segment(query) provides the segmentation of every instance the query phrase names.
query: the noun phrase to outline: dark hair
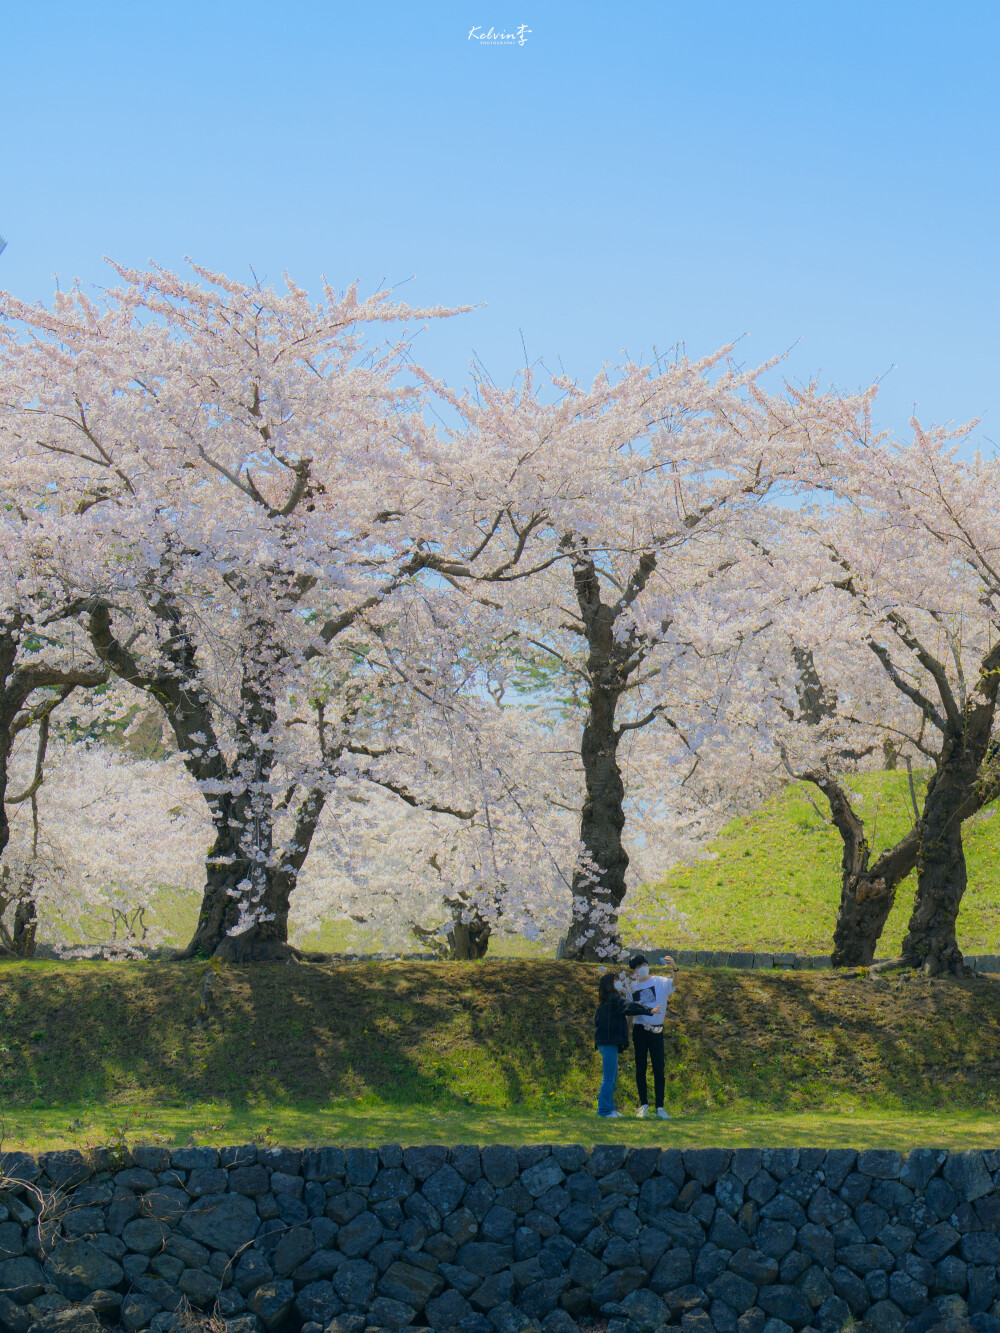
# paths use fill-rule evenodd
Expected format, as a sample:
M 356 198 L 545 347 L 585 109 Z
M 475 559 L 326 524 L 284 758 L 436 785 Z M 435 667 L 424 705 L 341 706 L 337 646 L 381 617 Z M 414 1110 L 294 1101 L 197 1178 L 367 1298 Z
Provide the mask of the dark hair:
M 599 1001 L 602 1003 L 608 1000 L 612 995 L 616 993 L 615 978 L 614 974 L 607 973 L 600 977 L 599 986 Z
M 630 969 L 635 969 L 643 965 L 648 966 L 648 960 L 643 954 L 636 954 L 629 959 L 628 965 Z

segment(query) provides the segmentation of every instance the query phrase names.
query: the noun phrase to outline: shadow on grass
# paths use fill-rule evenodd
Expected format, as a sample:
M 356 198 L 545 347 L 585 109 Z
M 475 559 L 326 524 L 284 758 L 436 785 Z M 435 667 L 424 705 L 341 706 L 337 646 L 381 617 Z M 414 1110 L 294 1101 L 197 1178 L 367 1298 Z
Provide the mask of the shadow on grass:
M 378 1105 L 401 1112 L 420 1107 L 451 1113 L 545 1107 L 567 1113 L 593 1105 L 600 1073 L 591 1038 L 597 968 L 577 964 L 504 959 L 479 963 L 275 964 L 214 966 L 196 963 L 8 964 L 0 967 L 0 1103 L 12 1109 L 136 1105 L 179 1109 L 207 1102 L 257 1114 L 268 1107 Z M 872 982 L 865 977 L 820 973 L 762 974 L 693 969 L 680 973 L 667 1049 L 667 1106 L 677 1114 L 729 1108 L 757 1113 L 867 1105 L 919 1109 L 945 1105 L 985 1111 L 997 1107 L 1000 980 Z M 630 1062 L 619 1073 L 623 1110 L 634 1100 Z

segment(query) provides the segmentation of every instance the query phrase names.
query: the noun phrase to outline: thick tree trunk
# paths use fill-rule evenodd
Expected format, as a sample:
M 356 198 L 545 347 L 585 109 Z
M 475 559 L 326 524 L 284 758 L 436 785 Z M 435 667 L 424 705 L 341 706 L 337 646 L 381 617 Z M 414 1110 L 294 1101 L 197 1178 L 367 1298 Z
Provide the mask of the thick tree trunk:
M 872 867 L 852 873 L 842 869 L 841 899 L 834 935 L 833 966 L 868 966 L 874 959 L 876 948 L 895 901 L 897 889 L 916 864 L 917 840 L 915 829 L 911 829 L 895 846 L 883 853 Z
M 208 855 L 206 881 L 198 923 L 189 945 L 178 956 L 183 958 L 203 954 L 234 962 L 268 961 L 299 953 L 288 941 L 288 918 L 292 896 L 327 797 L 321 789 L 312 789 L 301 802 L 285 854 L 277 865 L 263 867 L 258 900 L 253 905 L 253 923 L 236 931 L 247 904 L 248 883 L 252 884 L 256 868 L 246 856 L 237 833 L 231 827 L 228 812 L 222 808 L 216 813 L 217 837 Z
M 968 772 L 973 756 L 967 752 L 949 762 L 942 755 L 942 765 L 930 780 L 918 829 L 919 845 L 917 893 L 902 951 L 903 961 L 912 967 L 918 967 L 932 975 L 944 973 L 963 974 L 963 957 L 956 938 L 956 925 L 960 904 L 967 885 L 967 874 L 961 827 L 961 812 L 969 787 L 975 782 L 978 763 Z
M 867 965 L 873 961 L 876 946 L 894 902 L 897 886 L 915 865 L 917 844 L 913 829 L 894 847 L 883 853 L 873 866 L 869 866 L 870 850 L 863 821 L 853 808 L 843 786 L 826 773 L 815 772 L 802 775 L 823 792 L 829 802 L 832 820 L 842 839 L 841 896 L 834 936 L 832 962 L 835 967 Z
M 979 772 L 990 750 L 1000 674 L 1000 642 L 983 658 L 976 684 L 959 706 L 951 700 L 939 764 L 929 783 L 917 829 L 919 843 L 917 892 L 901 954 L 905 963 L 933 975 L 964 972 L 963 957 L 956 938 L 956 920 L 968 880 L 961 831 L 962 820 L 984 803 L 994 784 L 982 780 Z
M 573 913 L 563 955 L 566 959 L 607 960 L 622 949 L 617 916 L 626 891 L 625 877 L 629 860 L 623 844 L 625 788 L 616 752 L 625 726 L 616 725 L 616 709 L 632 675 L 643 662 L 647 640 L 629 620 L 631 606 L 644 589 L 658 562 L 653 552 L 642 553 L 623 593 L 612 605 L 602 601 L 599 572 L 582 542 L 572 556 L 574 584 L 583 632 L 587 642 L 588 711 L 582 737 L 581 754 L 585 785 L 580 834 L 582 855 L 572 880 Z M 655 706 L 644 719 L 626 724 L 633 728 L 646 725 L 660 710 Z
M 621 945 L 616 918 L 626 891 L 625 877 L 629 860 L 621 839 L 625 821 L 623 806 L 625 789 L 617 759 L 618 737 L 614 721 L 617 694 L 596 682 L 591 690 L 590 707 L 583 735 L 581 752 L 585 781 L 585 798 L 582 810 L 580 837 L 585 860 L 576 870 L 572 884 L 574 909 L 563 957 L 576 959 L 605 960 Z
M 486 956 L 491 932 L 490 924 L 477 917 L 468 923 L 460 920 L 454 922 L 447 935 L 450 957 L 455 960 L 464 961 L 478 960 Z

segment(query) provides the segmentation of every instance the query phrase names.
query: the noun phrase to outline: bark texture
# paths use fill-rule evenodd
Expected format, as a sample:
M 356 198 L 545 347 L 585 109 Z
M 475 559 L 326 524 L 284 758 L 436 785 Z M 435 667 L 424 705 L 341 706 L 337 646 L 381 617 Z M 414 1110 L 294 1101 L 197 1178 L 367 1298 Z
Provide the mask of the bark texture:
M 984 657 L 976 684 L 959 706 L 950 695 L 943 695 L 946 708 L 943 745 L 937 769 L 930 781 L 917 829 L 919 843 L 917 892 L 902 950 L 902 961 L 931 975 L 946 973 L 961 975 L 965 969 L 956 936 L 956 920 L 968 881 L 961 829 L 963 819 L 991 795 L 992 784 L 983 780 L 981 770 L 990 748 L 1000 674 L 1000 643 Z
M 625 878 L 629 860 L 623 841 L 625 788 L 618 760 L 618 747 L 625 728 L 615 721 L 620 698 L 628 690 L 630 679 L 644 660 L 646 644 L 636 630 L 618 625 L 656 568 L 656 555 L 643 553 L 625 591 L 613 604 L 602 599 L 599 575 L 584 547 L 575 549 L 572 559 L 576 597 L 587 648 L 588 709 L 580 749 L 586 789 L 579 833 L 584 855 L 573 876 L 572 887 L 574 909 L 563 956 L 568 959 L 605 960 L 621 947 L 616 919 L 627 888 Z M 645 725 L 661 710 L 653 709 L 645 719 L 631 725 Z

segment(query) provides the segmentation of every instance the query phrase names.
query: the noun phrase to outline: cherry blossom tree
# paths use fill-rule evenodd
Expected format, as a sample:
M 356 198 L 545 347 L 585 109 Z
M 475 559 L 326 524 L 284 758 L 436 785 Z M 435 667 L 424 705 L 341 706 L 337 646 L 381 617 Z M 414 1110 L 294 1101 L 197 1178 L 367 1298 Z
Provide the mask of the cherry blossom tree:
M 866 655 L 882 675 L 881 688 L 855 686 L 851 720 L 887 687 L 895 694 L 895 712 L 909 711 L 909 722 L 895 725 L 894 734 L 933 768 L 912 832 L 870 866 L 863 826 L 841 792 L 826 782 L 845 844 L 845 909 L 861 913 L 867 951 L 890 910 L 898 881 L 915 865 L 918 878 L 916 899 L 903 949 L 903 961 L 934 973 L 962 969 L 954 928 L 966 881 L 961 823 L 998 795 L 991 763 L 1000 654 L 996 633 L 995 518 L 997 487 L 996 461 L 965 463 L 958 452 L 971 429 L 924 431 L 915 421 L 913 441 L 904 445 L 859 436 L 822 470 L 821 484 L 833 487 L 840 501 L 800 526 L 808 547 L 798 546 L 793 578 L 806 593 L 800 601 L 812 624 L 836 624 L 840 639 Z
M 533 577 L 506 585 L 503 605 L 512 625 L 507 638 L 525 660 L 534 652 L 551 656 L 575 684 L 583 717 L 579 748 L 584 786 L 578 853 L 573 875 L 574 916 L 566 947 L 566 957 L 601 958 L 620 949 L 616 918 L 626 890 L 629 859 L 623 840 L 625 789 L 619 755 L 625 737 L 650 726 L 660 732 L 659 755 L 677 773 L 695 757 L 718 704 L 711 696 L 726 687 L 724 673 L 713 670 L 755 618 L 740 592 L 739 559 L 753 512 L 781 478 L 793 476 L 802 453 L 831 449 L 866 400 L 829 399 L 815 391 L 769 395 L 761 383 L 767 367 L 746 373 L 727 363 L 727 348 L 707 359 L 648 367 L 629 363 L 615 379 L 603 373 L 588 390 L 563 377 L 553 380 L 553 401 L 543 401 L 530 370 L 508 391 L 483 380 L 463 396 L 434 385 L 462 423 L 456 433 L 480 464 L 475 484 L 486 515 L 497 512 L 502 495 L 510 525 L 496 534 L 504 541 L 516 536 L 515 555 L 527 544 Z
M 374 325 L 450 313 L 409 310 L 379 293 L 365 301 L 327 288 L 316 305 L 288 281 L 283 294 L 197 269 L 192 282 L 158 269 L 140 273 L 118 269 L 125 285 L 93 303 L 78 290 L 57 296 L 51 310 L 7 299 L 0 343 L 0 450 L 13 492 L 46 497 L 50 510 L 74 523 L 52 552 L 51 565 L 86 603 L 91 644 L 101 664 L 162 707 L 183 762 L 205 796 L 217 834 L 207 856 L 203 904 L 190 949 L 244 958 L 275 956 L 285 949 L 289 900 L 341 764 L 350 765 L 354 730 L 377 728 L 372 712 L 384 698 L 365 663 L 378 643 L 399 662 L 414 655 L 400 637 L 407 603 L 433 597 L 427 574 L 455 582 L 502 582 L 524 554 L 524 545 L 498 550 L 509 517 L 502 503 L 489 514 L 465 488 L 476 462 L 429 430 L 419 414 L 417 390 L 403 376 L 410 338 L 372 348 L 367 340 Z M 289 832 L 281 846 L 274 840 L 278 817 Z

